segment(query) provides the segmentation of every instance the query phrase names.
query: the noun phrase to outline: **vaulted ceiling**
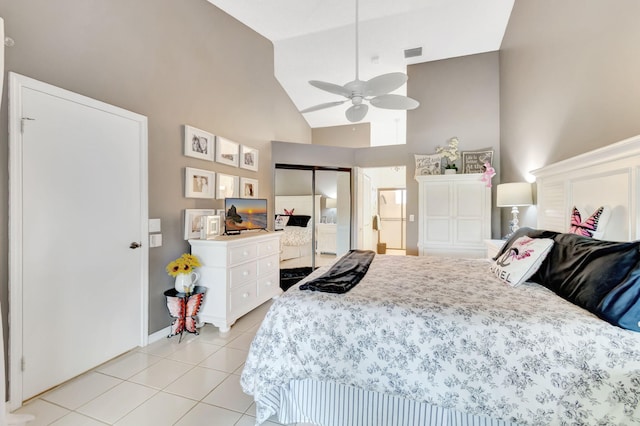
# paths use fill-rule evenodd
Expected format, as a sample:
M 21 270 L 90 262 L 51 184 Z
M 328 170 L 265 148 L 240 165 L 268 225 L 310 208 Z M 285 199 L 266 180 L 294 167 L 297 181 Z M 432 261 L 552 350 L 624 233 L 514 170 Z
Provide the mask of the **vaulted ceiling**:
M 406 72 L 406 65 L 499 50 L 515 0 L 359 0 L 359 76 L 361 80 L 368 80 L 381 74 L 397 71 Z M 356 0 L 209 0 L 211 3 L 273 42 L 274 50 L 275 76 L 299 110 L 321 103 L 344 100 L 341 96 L 325 92 L 310 85 L 308 80 L 319 80 L 342 85 L 355 79 L 355 61 L 356 43 L 355 18 Z M 372 145 L 404 143 L 406 112 L 371 107 L 363 122 L 371 122 Z M 351 104 L 347 102 L 343 105 L 304 114 L 311 128 L 350 124 L 345 117 L 344 112 Z M 405 50 L 422 48 L 421 55 L 405 58 Z M 393 93 L 406 94 L 406 84 Z

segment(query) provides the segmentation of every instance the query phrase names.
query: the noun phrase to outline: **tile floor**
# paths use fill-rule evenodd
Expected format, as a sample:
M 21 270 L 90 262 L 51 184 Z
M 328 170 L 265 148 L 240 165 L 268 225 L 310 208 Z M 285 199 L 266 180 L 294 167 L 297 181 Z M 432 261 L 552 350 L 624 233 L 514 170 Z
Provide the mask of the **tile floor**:
M 103 425 L 160 426 L 167 425 L 190 426 L 200 425 L 215 426 L 249 426 L 255 424 L 255 408 L 252 397 L 243 393 L 239 381 L 242 370 L 250 344 L 272 301 L 270 301 L 238 320 L 226 335 L 221 335 L 216 327 L 208 324 L 201 328 L 198 336 L 185 333 L 180 344 L 178 336 L 163 339 L 125 354 L 31 400 L 16 412 L 33 414 L 37 418 L 28 426 L 94 426 Z M 276 421 L 263 423 L 268 426 L 279 425 Z

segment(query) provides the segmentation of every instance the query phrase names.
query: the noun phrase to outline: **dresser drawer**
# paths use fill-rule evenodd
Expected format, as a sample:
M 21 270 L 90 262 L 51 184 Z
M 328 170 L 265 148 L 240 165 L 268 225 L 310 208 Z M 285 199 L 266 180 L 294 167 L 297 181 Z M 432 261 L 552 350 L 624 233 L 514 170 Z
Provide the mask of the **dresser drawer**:
M 229 288 L 234 288 L 245 283 L 250 280 L 254 280 L 254 283 L 257 276 L 257 262 L 253 261 L 254 262 L 249 262 L 236 266 L 229 269 Z
M 279 258 L 277 254 L 258 260 L 258 267 L 257 274 L 261 277 L 275 270 L 279 269 Z
M 255 259 L 257 256 L 257 245 L 244 245 L 242 246 L 234 247 L 229 249 L 229 266 L 232 266 L 248 260 Z
M 263 256 L 269 254 L 275 254 L 279 253 L 280 248 L 278 243 L 279 239 L 273 239 L 275 240 L 265 241 L 258 244 L 258 256 Z
M 258 297 L 262 299 L 271 297 L 276 295 L 280 293 L 279 278 L 279 273 L 275 272 L 265 277 L 258 278 L 257 292 L 258 290 Z
M 241 312 L 243 313 L 253 308 L 257 299 L 256 283 L 254 282 L 232 290 L 230 293 L 229 307 L 229 311 L 233 313 Z

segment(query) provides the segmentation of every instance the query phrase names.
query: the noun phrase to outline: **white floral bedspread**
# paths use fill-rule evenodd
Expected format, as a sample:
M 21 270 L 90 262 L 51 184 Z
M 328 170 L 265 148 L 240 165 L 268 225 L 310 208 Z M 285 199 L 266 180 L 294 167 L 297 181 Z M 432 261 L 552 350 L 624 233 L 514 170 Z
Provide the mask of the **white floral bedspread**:
M 312 241 L 312 227 L 286 226 L 281 235 L 281 239 L 280 240 L 282 245 L 293 246 L 300 246 L 308 244 Z
M 259 402 L 272 389 L 287 384 L 290 380 L 307 378 L 336 382 L 404 397 L 466 412 L 528 425 L 630 425 L 640 422 L 640 334 L 614 327 L 536 284 L 528 283 L 516 288 L 505 286 L 492 276 L 486 260 L 383 256 L 377 255 L 365 278 L 350 292 L 340 295 L 298 290 L 300 283 L 277 299 L 268 313 L 252 344 L 241 379 L 243 389 Z

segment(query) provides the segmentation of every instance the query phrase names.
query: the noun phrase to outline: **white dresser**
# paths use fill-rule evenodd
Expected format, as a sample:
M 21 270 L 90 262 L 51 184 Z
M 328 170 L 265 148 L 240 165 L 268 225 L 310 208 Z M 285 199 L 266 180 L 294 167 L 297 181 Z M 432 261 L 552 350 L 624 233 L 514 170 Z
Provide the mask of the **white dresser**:
M 482 174 L 455 174 L 453 175 L 439 175 L 421 176 L 415 177 L 419 184 L 419 228 L 418 247 L 420 255 L 440 255 L 466 257 L 486 257 L 486 240 L 491 238 L 491 188 L 487 187 L 485 183 L 480 180 Z
M 221 333 L 227 332 L 237 319 L 268 300 L 280 294 L 279 245 L 280 236 L 276 233 L 259 232 L 261 233 L 245 233 L 234 236 L 221 236 L 213 240 L 189 240 L 191 252 L 199 258 L 203 266 L 197 270 L 201 275 L 198 285 L 204 286 L 208 288 L 204 298 L 204 302 L 198 315 L 200 321 L 212 324 L 220 328 Z

